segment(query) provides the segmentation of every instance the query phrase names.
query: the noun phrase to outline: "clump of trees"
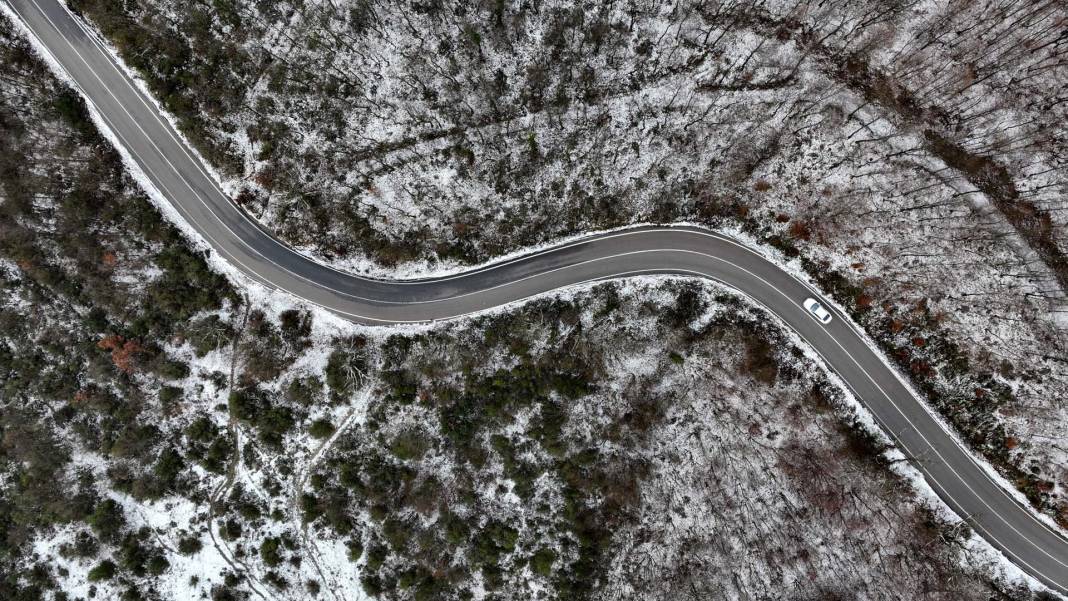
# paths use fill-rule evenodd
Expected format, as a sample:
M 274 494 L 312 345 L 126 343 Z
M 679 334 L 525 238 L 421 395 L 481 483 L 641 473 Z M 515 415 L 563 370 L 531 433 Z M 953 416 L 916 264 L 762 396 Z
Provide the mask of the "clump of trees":
M 229 399 L 229 409 L 231 416 L 251 426 L 257 433 L 260 441 L 275 449 L 281 449 L 283 438 L 296 424 L 298 417 L 290 407 L 284 404 L 273 394 L 258 387 L 253 386 L 239 389 L 231 393 Z
M 227 464 L 234 450 L 232 441 L 229 432 L 215 425 L 211 418 L 206 415 L 199 415 L 185 428 L 185 448 L 189 458 L 198 463 L 208 471 L 220 474 L 224 472 Z
M 535 302 L 521 313 L 485 319 L 475 335 L 462 338 L 452 363 L 441 364 L 435 350 L 442 334 L 390 337 L 381 350 L 380 389 L 375 393 L 365 429 L 340 436 L 340 449 L 313 477 L 300 502 L 307 522 L 350 538 L 350 557 L 366 560 L 361 583 L 368 594 L 430 599 L 444 591 L 466 590 L 470 572 L 478 572 L 486 589 L 506 591 L 527 568 L 561 595 L 581 596 L 596 589 L 615 525 L 622 522 L 635 501 L 641 469 L 619 464 L 568 435 L 568 404 L 581 402 L 599 389 L 600 355 L 574 341 L 583 335 L 579 305 L 563 301 Z M 543 507 L 513 521 L 493 516 L 481 496 L 485 471 L 498 464 L 513 493 L 532 509 L 545 503 L 538 482 L 559 482 L 563 507 Z M 535 314 L 538 323 L 552 324 L 550 336 L 570 337 L 535 353 L 531 338 Z M 470 359 L 500 350 L 513 366 L 488 370 Z M 447 481 L 423 465 L 436 465 L 443 455 L 459 466 Z M 510 435 L 504 433 L 518 414 L 528 414 L 526 431 Z M 618 301 L 607 286 L 599 299 L 610 314 Z M 365 511 L 374 526 L 365 528 L 357 517 Z M 691 319 L 680 319 L 676 332 L 687 331 Z M 397 419 L 402 407 L 405 414 L 423 416 L 417 420 Z M 457 375 L 442 379 L 426 377 L 439 371 Z M 465 560 L 459 567 L 452 558 L 458 549 Z
M 241 377 L 244 382 L 268 382 L 276 378 L 311 345 L 311 315 L 308 311 L 288 310 L 281 313 L 279 325 L 275 324 L 259 309 L 252 311 L 242 332 L 240 350 L 244 357 L 244 369 Z
M 335 342 L 335 348 L 330 355 L 324 372 L 326 384 L 332 401 L 339 402 L 350 397 L 353 393 L 365 379 L 369 366 L 366 346 L 368 341 L 361 336 L 357 336 Z

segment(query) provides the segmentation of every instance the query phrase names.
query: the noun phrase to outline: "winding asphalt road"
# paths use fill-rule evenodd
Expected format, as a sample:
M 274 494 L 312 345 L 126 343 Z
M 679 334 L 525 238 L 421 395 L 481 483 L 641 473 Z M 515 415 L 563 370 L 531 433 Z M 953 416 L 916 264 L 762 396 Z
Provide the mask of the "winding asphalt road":
M 1028 573 L 1058 592 L 1068 593 L 1068 540 L 1012 497 L 940 423 L 871 346 L 865 335 L 855 329 L 840 313 L 827 326 L 817 322 L 800 306 L 805 297 L 822 295 L 783 270 L 729 237 L 697 228 L 648 227 L 597 235 L 526 256 L 449 277 L 419 280 L 385 281 L 360 277 L 330 269 L 286 247 L 248 217 L 227 197 L 149 100 L 120 70 L 109 54 L 57 0 L 6 0 L 37 43 L 76 85 L 118 142 L 121 151 L 134 161 L 155 188 L 210 245 L 221 257 L 255 280 L 290 293 L 362 324 L 385 324 L 446 319 L 476 312 L 583 282 L 641 274 L 674 274 L 712 279 L 740 291 L 781 319 L 814 349 L 872 413 L 940 497 L 990 543 Z

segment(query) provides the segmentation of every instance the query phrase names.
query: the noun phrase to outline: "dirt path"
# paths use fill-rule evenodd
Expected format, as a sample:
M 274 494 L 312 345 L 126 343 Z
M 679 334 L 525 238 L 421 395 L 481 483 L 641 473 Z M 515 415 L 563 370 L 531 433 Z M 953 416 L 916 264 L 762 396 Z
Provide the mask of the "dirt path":
M 294 483 L 293 491 L 290 501 L 290 513 L 294 525 L 300 533 L 301 540 L 308 551 L 306 557 L 310 559 L 320 579 L 327 587 L 336 601 L 349 601 L 343 592 L 345 587 L 341 586 L 328 586 L 327 577 L 319 560 L 320 554 L 314 537 L 309 536 L 309 524 L 302 519 L 300 508 L 300 497 L 315 467 L 339 438 L 366 410 L 366 402 L 371 388 L 367 388 L 354 405 L 350 408 L 333 434 L 319 445 L 312 453 L 307 462 L 294 476 Z
M 242 457 L 240 431 L 235 419 L 230 415 L 228 422 L 228 429 L 234 444 L 233 456 L 227 467 L 226 478 L 212 491 L 209 502 L 209 534 L 213 545 L 226 562 L 236 573 L 245 575 L 248 586 L 257 596 L 266 601 L 269 597 L 258 587 L 263 587 L 262 582 L 258 582 L 248 565 L 237 558 L 227 543 L 216 536 L 216 508 L 233 486 Z M 237 348 L 248 321 L 251 305 L 246 295 L 241 325 L 235 332 L 232 342 L 230 370 L 228 384 L 228 389 L 233 392 L 234 386 L 237 356 Z

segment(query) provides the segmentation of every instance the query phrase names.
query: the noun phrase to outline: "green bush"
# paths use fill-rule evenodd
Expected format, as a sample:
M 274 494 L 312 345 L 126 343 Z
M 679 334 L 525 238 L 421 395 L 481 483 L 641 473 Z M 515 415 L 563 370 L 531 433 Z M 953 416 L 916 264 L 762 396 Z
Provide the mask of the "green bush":
M 288 588 L 289 583 L 284 577 L 273 570 L 268 570 L 265 575 L 265 580 L 275 588 L 281 590 Z
M 200 552 L 203 546 L 201 540 L 197 537 L 191 536 L 189 537 L 184 537 L 180 539 L 177 547 L 180 554 L 187 555 L 194 555 Z
M 184 333 L 186 338 L 192 346 L 195 353 L 198 357 L 202 357 L 208 353 L 229 344 L 234 335 L 234 331 L 230 324 L 224 321 L 217 315 L 212 314 L 194 321 L 185 329 Z
M 298 351 L 308 347 L 311 343 L 309 337 L 311 333 L 312 317 L 310 312 L 294 310 L 292 309 L 284 311 L 280 314 L 280 327 L 282 338 L 292 351 Z
M 361 541 L 357 538 L 352 538 L 346 542 L 348 561 L 357 562 L 363 555 L 364 549 Z
M 275 406 L 265 411 L 255 424 L 263 442 L 275 448 L 281 447 L 283 437 L 295 424 L 295 419 L 291 410 L 287 407 Z
M 308 523 L 312 523 L 322 515 L 322 510 L 317 496 L 309 493 L 303 493 L 301 496 L 301 509 L 304 521 Z
M 183 392 L 181 388 L 170 386 L 162 386 L 159 393 L 159 398 L 162 405 L 167 406 L 171 406 L 178 402 L 182 398 Z
M 390 442 L 389 447 L 390 451 L 398 458 L 402 460 L 418 460 L 422 458 L 429 448 L 429 442 L 421 431 L 411 429 L 400 433 Z
M 315 376 L 310 376 L 302 378 L 297 378 L 292 381 L 286 389 L 286 399 L 291 402 L 294 402 L 306 407 L 313 405 L 321 393 L 323 388 L 323 384 L 321 379 Z
M 99 550 L 99 545 L 96 538 L 87 532 L 82 531 L 77 533 L 69 549 L 69 553 L 75 557 L 84 559 L 95 557 Z
M 147 572 L 148 563 L 154 554 L 153 549 L 149 546 L 142 544 L 142 537 L 137 534 L 128 534 L 123 540 L 119 550 L 119 559 L 122 568 L 136 576 L 144 576 Z
M 192 441 L 204 443 L 209 442 L 215 438 L 217 432 L 217 428 L 214 424 L 211 419 L 205 416 L 199 416 L 186 428 L 185 432 L 188 439 Z
M 150 558 L 147 564 L 147 569 L 149 573 L 158 576 L 167 570 L 170 566 L 169 561 L 161 554 L 156 554 Z
M 384 400 L 393 403 L 408 404 L 415 401 L 418 390 L 417 380 L 406 370 L 384 370 L 380 375 L 388 391 Z
M 388 556 L 388 550 L 383 546 L 379 544 L 373 544 L 367 552 L 367 558 L 366 567 L 369 572 L 374 572 L 381 568 Z
M 231 415 L 237 419 L 247 422 L 254 426 L 260 436 L 260 440 L 272 447 L 279 448 L 282 442 L 282 438 L 296 423 L 292 410 L 287 407 L 273 404 L 270 393 L 255 387 L 246 387 L 230 393 L 228 407 Z
M 382 525 L 382 534 L 386 541 L 394 552 L 401 553 L 407 546 L 413 535 L 413 525 L 404 520 L 391 517 L 385 520 Z
M 549 548 L 542 548 L 533 555 L 530 560 L 530 567 L 534 573 L 544 577 L 550 577 L 553 565 L 556 560 L 556 552 Z
M 87 578 L 89 582 L 96 582 L 105 580 L 109 580 L 114 577 L 117 571 L 117 567 L 115 563 L 110 560 L 105 560 L 88 571 Z
M 79 94 L 67 86 L 62 86 L 53 97 L 53 107 L 60 116 L 86 141 L 95 141 L 99 135 L 91 120 L 87 107 Z
M 180 380 L 189 376 L 190 370 L 188 364 L 182 361 L 168 359 L 164 358 L 156 366 L 156 373 L 162 378 L 166 380 Z
M 470 528 L 466 522 L 460 517 L 450 512 L 446 512 L 439 520 L 439 525 L 444 529 L 445 539 L 451 546 L 458 547 L 466 542 L 470 532 Z
M 490 522 L 475 535 L 472 547 L 469 552 L 469 558 L 473 564 L 485 567 L 498 565 L 502 554 L 514 552 L 519 535 L 518 531 L 496 520 Z
M 704 299 L 699 285 L 692 283 L 686 283 L 679 286 L 674 304 L 669 308 L 665 310 L 661 317 L 661 321 L 672 328 L 681 328 L 689 325 L 706 310 L 707 304 Z
M 242 379 L 260 382 L 266 382 L 271 381 L 278 377 L 286 366 L 290 364 L 294 358 L 283 351 L 281 339 L 272 326 L 265 332 L 261 332 L 258 337 L 249 338 L 241 345 L 241 349 L 245 356 L 245 368 L 242 374 Z
M 329 419 L 318 419 L 313 421 L 309 427 L 309 434 L 313 437 L 319 439 L 324 439 L 330 437 L 335 432 L 335 428 Z
M 162 487 L 167 490 L 173 490 L 176 484 L 177 478 L 185 468 L 185 459 L 173 448 L 167 448 L 161 452 L 153 468 L 153 472 L 159 480 Z
M 261 557 L 267 566 L 274 567 L 281 564 L 283 558 L 280 553 L 280 548 L 281 542 L 280 538 L 274 537 L 268 537 L 263 540 L 259 549 Z
M 243 389 L 232 391 L 228 398 L 228 408 L 231 416 L 239 420 L 248 422 L 254 420 L 262 410 L 263 401 L 255 390 Z
M 360 374 L 366 373 L 368 368 L 365 348 L 366 340 L 361 337 L 357 337 L 345 342 L 343 347 L 334 350 L 329 357 L 325 370 L 326 382 L 333 399 L 338 400 L 346 398 L 352 394 L 360 382 Z
M 234 541 L 241 537 L 242 533 L 242 528 L 241 524 L 232 518 L 228 518 L 220 528 L 220 534 L 223 539 L 227 541 Z
M 234 449 L 229 435 L 224 433 L 213 440 L 206 452 L 201 463 L 205 469 L 214 473 L 223 473 Z
M 98 536 L 102 539 L 111 542 L 117 541 L 126 523 L 122 507 L 112 499 L 106 499 L 96 505 L 92 514 L 88 517 L 87 522 Z

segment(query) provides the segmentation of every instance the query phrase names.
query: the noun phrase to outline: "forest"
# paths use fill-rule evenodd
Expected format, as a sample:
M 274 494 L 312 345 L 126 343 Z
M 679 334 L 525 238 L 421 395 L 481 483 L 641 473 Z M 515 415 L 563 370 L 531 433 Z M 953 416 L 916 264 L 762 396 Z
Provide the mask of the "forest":
M 971 530 L 919 494 L 880 437 L 865 426 L 845 394 L 757 308 L 725 289 L 670 278 L 617 282 L 560 293 L 505 311 L 431 327 L 385 331 L 340 324 L 311 307 L 268 302 L 222 276 L 154 206 L 94 124 L 81 97 L 52 74 L 11 22 L 0 17 L 0 597 L 7 599 L 517 599 L 1039 599 L 978 546 Z M 849 311 L 956 430 L 1048 516 L 1066 526 L 1065 367 L 1064 142 L 1064 8 L 1053 2 L 763 4 L 621 2 L 582 6 L 550 2 L 207 2 L 69 0 L 143 80 L 243 208 L 284 240 L 334 266 L 377 275 L 436 273 L 584 231 L 637 223 L 693 222 L 737 233 L 807 274 Z
M 215 2 L 176 12 L 169 0 L 131 4 L 109 0 L 75 0 L 70 5 L 101 31 L 177 120 L 184 134 L 222 174 L 236 201 L 285 241 L 338 267 L 386 277 L 436 273 L 572 234 L 635 223 L 693 222 L 736 232 L 777 249 L 844 305 L 968 441 L 1049 516 L 1068 524 L 1064 489 L 1068 450 L 1057 444 L 1068 415 L 1057 400 L 1068 395 L 1064 178 L 1065 66 L 1062 5 L 1005 0 L 923 6 L 885 2 L 709 3 L 627 1 L 587 7 L 551 2 Z

